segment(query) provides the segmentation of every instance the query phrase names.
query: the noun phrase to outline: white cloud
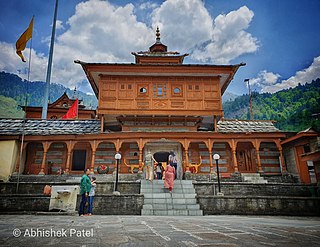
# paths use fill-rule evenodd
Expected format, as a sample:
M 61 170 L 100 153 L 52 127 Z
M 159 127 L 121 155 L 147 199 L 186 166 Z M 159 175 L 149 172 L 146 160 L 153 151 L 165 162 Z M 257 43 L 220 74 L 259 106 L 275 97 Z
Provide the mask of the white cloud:
M 63 25 L 63 22 L 61 20 L 57 20 L 56 23 L 56 29 L 59 30 L 59 29 L 64 30 L 65 29 Z
M 166 44 L 170 50 L 189 53 L 194 46 L 204 42 L 210 38 L 212 31 L 212 18 L 202 2 L 199 0 L 168 0 L 163 2 L 161 6 L 153 11 L 152 16 L 152 22 L 153 28 L 159 26 L 161 33 L 161 41 Z
M 215 18 L 211 35 L 210 39 L 202 47 L 195 50 L 192 55 L 193 58 L 199 60 L 225 64 L 229 63 L 235 58 L 243 54 L 250 53 L 257 51 L 258 47 L 258 41 L 249 33 L 245 31 L 248 27 L 254 15 L 253 11 L 249 10 L 245 5 L 237 10 L 231 12 L 227 14 L 221 14 Z
M 277 83 L 281 76 L 272 72 L 269 72 L 265 70 L 262 71 L 261 70 L 256 78 L 254 78 L 250 79 L 250 85 L 254 86 L 260 89 L 262 89 L 268 86 L 273 85 Z M 246 85 L 247 87 L 247 84 Z
M 73 15 L 64 23 L 58 21 L 57 26 L 60 30 L 55 42 L 51 82 L 62 83 L 66 86 L 72 88 L 87 80 L 81 66 L 74 64 L 73 60 L 82 60 L 88 62 L 133 62 L 134 58 L 130 52 L 145 50 L 155 42 L 155 29 L 158 24 L 161 32 L 161 41 L 168 46 L 169 50 L 184 53 L 192 53 L 191 57 L 194 62 L 205 61 L 216 63 L 228 63 L 233 59 L 245 53 L 257 51 L 257 40 L 244 30 L 247 29 L 253 17 L 253 12 L 244 6 L 237 10 L 225 15 L 220 15 L 214 20 L 205 7 L 203 1 L 197 0 L 166 0 L 160 6 L 148 1 L 140 5 L 127 4 L 123 6 L 115 6 L 107 1 L 91 0 L 78 4 Z M 26 79 L 26 64 L 22 63 L 15 54 L 14 44 L 0 43 L 0 69 L 17 74 Z M 40 80 L 44 81 L 46 77 L 47 57 L 34 51 L 32 57 L 31 80 Z M 151 24 L 152 28 L 146 23 L 137 20 L 136 11 L 140 9 L 149 9 Z M 49 45 L 51 37 L 41 37 L 42 41 Z M 26 48 L 23 54 L 29 54 Z
M 299 83 L 303 85 L 308 82 L 309 84 L 313 80 L 320 78 L 320 56 L 314 58 L 313 63 L 307 68 L 303 70 L 299 71 L 293 76 L 286 80 L 279 81 L 280 75 L 265 71 L 266 70 L 259 72 L 258 77 L 250 80 L 250 83 L 260 88 L 262 93 L 267 93 L 265 92 L 273 93 L 282 90 L 296 87 Z
M 141 10 L 152 9 L 154 9 L 159 6 L 158 5 L 157 3 L 154 3 L 150 1 L 146 2 L 145 2 L 139 5 L 138 8 Z
M 4 42 L 0 42 L 0 70 L 3 71 L 19 75 L 23 79 L 27 79 L 28 70 L 29 56 L 30 49 L 26 48 L 23 52 L 23 54 L 27 62 L 26 63 L 22 62 L 20 57 L 16 53 L 15 47 L 13 44 L 9 44 Z M 30 77 L 30 81 L 45 81 L 45 76 L 47 65 L 47 58 L 42 54 L 37 53 L 33 48 L 32 51 Z

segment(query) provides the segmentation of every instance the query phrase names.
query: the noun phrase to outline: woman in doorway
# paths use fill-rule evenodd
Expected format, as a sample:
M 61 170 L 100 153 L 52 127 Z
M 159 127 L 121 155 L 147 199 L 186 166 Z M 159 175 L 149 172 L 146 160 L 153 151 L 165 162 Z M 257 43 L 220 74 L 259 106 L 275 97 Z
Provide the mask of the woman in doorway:
M 166 166 L 165 175 L 165 179 L 164 184 L 165 188 L 169 188 L 169 192 L 172 193 L 172 190 L 174 186 L 175 173 L 176 173 L 175 169 L 171 163 L 169 162 L 170 163 Z

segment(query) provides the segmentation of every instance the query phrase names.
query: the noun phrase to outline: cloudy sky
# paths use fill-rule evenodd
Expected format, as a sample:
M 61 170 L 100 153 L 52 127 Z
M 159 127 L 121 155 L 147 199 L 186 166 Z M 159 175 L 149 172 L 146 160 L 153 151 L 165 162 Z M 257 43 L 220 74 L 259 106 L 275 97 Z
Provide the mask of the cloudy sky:
M 57 28 L 51 82 L 61 83 L 70 88 L 76 86 L 83 91 L 90 93 L 92 91 L 80 65 L 74 64 L 73 60 L 81 60 L 87 62 L 135 62 L 131 51 L 146 51 L 155 41 L 155 28 L 159 25 L 161 33 L 161 41 L 168 46 L 168 50 L 191 54 L 185 59 L 185 63 L 200 64 L 237 64 L 243 61 L 248 65 L 241 67 L 227 91 L 237 94 L 247 93 L 247 88 L 243 80 L 249 78 L 254 90 L 258 92 L 274 92 L 308 82 L 320 76 L 320 20 L 319 16 L 320 0 L 260 0 L 165 0 L 130 0 L 59 0 Z M 15 42 L 28 26 L 33 15 L 35 16 L 34 23 L 30 81 L 45 80 L 55 0 L 0 0 L 0 70 L 17 74 L 23 78 L 27 78 L 26 72 L 28 63 L 23 63 L 15 53 Z M 23 53 L 28 61 L 31 41 Z

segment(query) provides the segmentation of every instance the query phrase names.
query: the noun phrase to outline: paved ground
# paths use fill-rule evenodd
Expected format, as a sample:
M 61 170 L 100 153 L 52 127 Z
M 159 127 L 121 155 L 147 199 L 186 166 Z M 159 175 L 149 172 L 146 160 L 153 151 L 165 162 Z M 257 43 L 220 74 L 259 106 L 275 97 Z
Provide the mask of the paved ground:
M 168 217 L 160 216 L 91 216 L 81 217 L 77 216 L 27 215 L 0 215 L 0 246 L 107 246 L 191 246 L 277 246 L 293 247 L 298 246 L 320 246 L 320 218 L 310 217 L 291 217 L 235 216 Z

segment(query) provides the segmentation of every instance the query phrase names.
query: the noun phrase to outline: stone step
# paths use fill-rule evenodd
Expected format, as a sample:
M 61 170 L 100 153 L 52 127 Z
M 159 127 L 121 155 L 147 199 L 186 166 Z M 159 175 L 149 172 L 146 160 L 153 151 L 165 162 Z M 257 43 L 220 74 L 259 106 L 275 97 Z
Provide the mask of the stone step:
M 241 173 L 241 177 L 260 177 L 260 174 L 258 173 Z
M 201 216 L 203 215 L 203 211 L 201 210 L 178 209 L 162 210 L 143 209 L 141 211 L 142 216 L 143 215 L 147 215 L 166 216 Z
M 167 193 L 169 192 L 167 188 L 141 188 L 140 191 L 141 194 L 156 193 Z M 174 188 L 172 193 L 177 194 L 195 194 L 195 189 L 193 188 Z
M 157 185 L 158 184 L 162 184 L 162 185 L 164 184 L 164 180 L 154 180 L 150 181 L 146 180 L 141 180 L 141 185 L 148 184 L 148 185 L 151 184 Z M 192 180 L 174 180 L 174 184 L 177 185 L 181 184 L 182 185 L 192 185 Z
M 187 205 L 197 204 L 196 198 L 186 198 L 188 199 L 182 198 L 145 198 L 144 200 L 144 204 L 152 204 L 150 205 L 159 204 L 165 204 L 163 203 L 170 204 L 189 204 Z
M 165 198 L 184 198 L 186 199 L 191 198 L 195 198 L 196 196 L 196 194 L 195 193 L 185 194 L 168 193 L 167 193 L 145 193 L 144 196 L 144 198 L 160 198 L 158 199 Z
M 185 209 L 200 210 L 200 205 L 198 204 L 179 204 L 161 203 L 157 204 L 157 203 L 155 204 L 145 204 L 143 205 L 143 209 L 149 209 L 158 210 L 158 209 L 162 210 L 181 209 Z

